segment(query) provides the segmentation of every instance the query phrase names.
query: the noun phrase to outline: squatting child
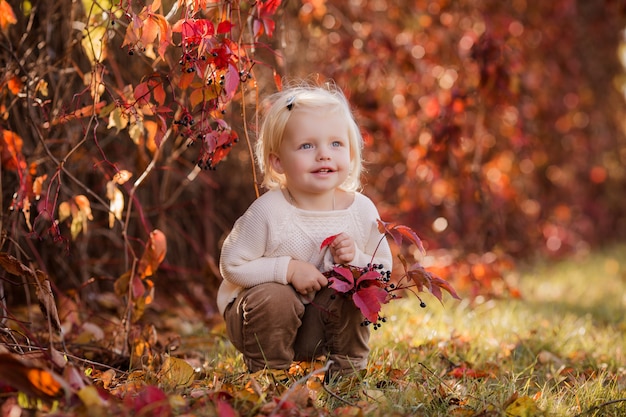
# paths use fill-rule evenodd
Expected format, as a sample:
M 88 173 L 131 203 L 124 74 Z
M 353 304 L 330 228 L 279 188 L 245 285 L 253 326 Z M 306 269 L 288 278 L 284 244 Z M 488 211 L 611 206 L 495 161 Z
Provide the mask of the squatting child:
M 389 246 L 377 228 L 378 211 L 371 200 L 359 192 L 362 167 L 362 138 L 347 101 L 340 89 L 334 85 L 318 86 L 305 85 L 288 88 L 271 96 L 260 130 L 256 146 L 257 162 L 264 176 L 262 185 L 269 190 L 256 200 L 237 221 L 223 244 L 220 261 L 220 271 L 224 279 L 218 291 L 218 306 L 225 319 L 228 337 L 241 353 L 250 373 L 265 369 L 288 369 L 293 361 L 312 360 L 324 354 L 330 360 L 329 375 L 338 376 L 355 374 L 367 368 L 369 327 L 361 325 L 365 318 L 350 298 L 337 295 L 322 272 L 331 270 L 334 264 L 348 264 L 364 267 L 369 263 L 382 264 L 390 271 L 393 258 Z M 321 250 L 320 246 L 325 239 L 334 235 L 338 235 L 329 247 Z

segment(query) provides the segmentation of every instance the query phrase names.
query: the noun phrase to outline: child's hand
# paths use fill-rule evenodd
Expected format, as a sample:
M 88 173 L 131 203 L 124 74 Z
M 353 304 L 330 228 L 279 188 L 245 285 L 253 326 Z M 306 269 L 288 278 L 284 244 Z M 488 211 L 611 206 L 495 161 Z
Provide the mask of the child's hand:
M 306 295 L 318 291 L 328 285 L 328 280 L 315 266 L 307 262 L 296 260 L 291 260 L 288 267 L 287 280 L 296 290 L 299 294 Z
M 329 245 L 331 253 L 333 257 L 334 263 L 339 264 L 348 264 L 352 262 L 356 254 L 355 244 L 353 239 L 347 234 L 343 232 L 336 236 L 332 243 Z

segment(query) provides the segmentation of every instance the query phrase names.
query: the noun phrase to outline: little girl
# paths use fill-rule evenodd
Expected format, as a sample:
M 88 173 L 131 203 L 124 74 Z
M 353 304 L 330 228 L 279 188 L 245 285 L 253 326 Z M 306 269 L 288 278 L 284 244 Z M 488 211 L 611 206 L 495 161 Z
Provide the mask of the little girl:
M 345 97 L 337 87 L 297 86 L 272 95 L 260 130 L 256 150 L 257 161 L 264 176 L 263 185 L 270 190 L 259 197 L 237 221 L 223 244 L 219 268 L 224 279 L 218 291 L 218 306 L 225 319 L 228 335 L 234 345 L 242 354 L 249 371 L 254 372 L 264 369 L 288 369 L 293 361 L 312 360 L 325 354 L 331 362 L 328 375 L 340 376 L 358 373 L 367 367 L 369 327 L 362 325 L 364 317 L 350 299 L 335 293 L 322 273 L 332 269 L 334 264 L 348 264 L 364 267 L 369 263 L 382 264 L 390 271 L 392 263 L 391 252 L 387 242 L 377 228 L 378 213 L 372 201 L 356 190 L 360 187 L 362 137 Z M 327 248 L 319 249 L 327 237 L 338 235 Z

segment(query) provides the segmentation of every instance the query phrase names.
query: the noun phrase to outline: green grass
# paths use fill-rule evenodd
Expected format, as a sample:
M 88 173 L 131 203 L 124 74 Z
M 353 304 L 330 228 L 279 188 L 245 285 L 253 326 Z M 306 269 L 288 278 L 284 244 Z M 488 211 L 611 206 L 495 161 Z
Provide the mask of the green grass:
M 421 309 L 414 297 L 389 304 L 382 309 L 388 320 L 372 337 L 371 368 L 379 370 L 371 374 L 369 383 L 381 385 L 380 380 L 387 380 L 398 389 L 385 391 L 386 403 L 381 406 L 404 413 L 411 410 L 429 415 L 448 415 L 455 408 L 478 413 L 482 411 L 505 415 L 506 403 L 514 396 L 530 396 L 546 415 L 626 415 L 626 403 L 622 402 L 603 406 L 594 412 L 592 408 L 605 402 L 626 398 L 626 262 L 626 248 L 621 247 L 583 258 L 530 268 L 518 275 L 523 300 L 477 300 L 472 305 L 466 300 L 459 302 L 448 298 L 443 305 L 431 298 L 426 309 Z M 462 365 L 489 376 L 481 378 L 453 378 L 449 372 Z M 388 379 L 394 375 L 403 375 L 397 379 Z
M 474 300 L 464 299 L 460 301 L 445 297 L 443 306 L 435 298 L 425 296 L 428 307 L 421 309 L 417 298 L 411 295 L 384 306 L 382 313 L 387 320 L 380 329 L 372 332 L 369 372 L 364 381 L 366 389 L 359 398 L 332 395 L 318 387 L 311 393 L 316 399 L 312 409 L 328 409 L 328 415 L 397 416 L 421 415 L 430 416 L 626 416 L 626 374 L 626 246 L 620 246 L 603 252 L 559 262 L 535 265 L 508 277 L 518 281 L 522 299 Z M 294 391 L 282 392 L 269 389 L 259 379 L 252 382 L 244 371 L 240 356 L 224 338 L 213 338 L 212 346 L 204 346 L 206 370 L 213 382 L 206 381 L 210 389 L 230 391 L 241 415 L 255 415 L 262 410 L 273 409 L 272 397 L 294 395 Z M 511 405 L 517 397 L 524 402 L 516 412 Z M 302 404 L 295 415 L 316 415 L 303 411 Z M 457 374 L 463 367 L 467 370 L 465 376 Z

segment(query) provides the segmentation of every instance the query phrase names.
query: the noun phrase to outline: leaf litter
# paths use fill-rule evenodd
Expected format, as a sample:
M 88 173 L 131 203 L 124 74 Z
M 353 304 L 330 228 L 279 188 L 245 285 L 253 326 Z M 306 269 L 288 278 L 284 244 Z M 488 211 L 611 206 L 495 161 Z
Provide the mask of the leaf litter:
M 611 356 L 594 343 L 585 344 L 585 337 L 595 328 L 594 341 L 602 340 L 603 326 L 585 318 L 541 316 L 524 300 L 466 301 L 460 304 L 435 303 L 423 311 L 411 297 L 385 306 L 389 320 L 373 337 L 368 375 L 350 387 L 324 383 L 324 362 L 296 363 L 288 371 L 247 374 L 240 357 L 227 340 L 222 322 L 210 320 L 203 312 L 185 305 L 183 300 L 160 300 L 151 304 L 140 319 L 132 324 L 126 353 L 118 341 L 123 325 L 116 312 L 123 307 L 120 297 L 102 295 L 106 306 L 98 315 L 84 314 L 88 309 L 78 297 L 57 311 L 64 337 L 46 323 L 47 310 L 11 311 L 16 315 L 0 333 L 0 386 L 3 417 L 34 410 L 39 415 L 75 416 L 138 415 L 170 416 L 187 415 L 227 416 L 377 416 L 381 415 L 520 416 L 554 416 L 551 403 L 570 401 L 570 415 L 585 415 L 587 410 L 618 416 L 625 408 L 620 395 L 626 388 L 626 374 L 619 349 Z M 4 258 L 8 268 L 17 273 L 32 273 L 23 265 Z M 620 337 L 613 330 L 609 345 L 615 346 Z M 19 324 L 29 317 L 32 325 L 27 329 Z M 607 331 L 619 327 L 619 322 L 607 324 Z M 78 311 L 69 315 L 65 309 Z

